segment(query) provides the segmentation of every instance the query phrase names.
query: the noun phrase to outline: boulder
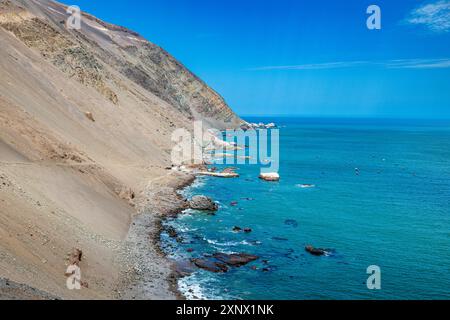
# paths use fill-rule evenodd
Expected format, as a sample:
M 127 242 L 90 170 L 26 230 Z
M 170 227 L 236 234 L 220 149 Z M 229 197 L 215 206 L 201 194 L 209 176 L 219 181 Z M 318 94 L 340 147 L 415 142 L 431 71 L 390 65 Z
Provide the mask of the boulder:
M 259 257 L 257 256 L 243 253 L 237 254 L 233 254 L 217 253 L 213 255 L 214 258 L 230 266 L 237 267 L 243 266 L 251 262 L 259 259 Z
M 261 173 L 259 177 L 261 179 L 267 181 L 275 182 L 280 180 L 280 177 L 278 173 L 272 172 L 274 173 Z
M 217 211 L 218 209 L 218 205 L 211 199 L 205 196 L 194 196 L 189 202 L 189 206 L 190 208 L 195 210 L 210 211 Z
M 85 116 L 90 120 L 93 122 L 95 122 L 95 120 L 93 114 L 90 112 L 85 112 Z
M 327 251 L 324 249 L 320 248 L 316 248 L 310 245 L 309 245 L 305 247 L 305 250 L 309 253 L 316 256 L 321 256 L 326 255 Z

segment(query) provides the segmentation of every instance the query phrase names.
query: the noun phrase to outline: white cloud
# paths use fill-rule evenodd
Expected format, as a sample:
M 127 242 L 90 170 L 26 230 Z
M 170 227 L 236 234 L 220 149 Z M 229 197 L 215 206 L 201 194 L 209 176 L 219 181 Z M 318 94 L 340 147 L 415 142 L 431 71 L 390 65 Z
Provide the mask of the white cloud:
M 385 63 L 386 68 L 409 69 L 435 69 L 450 68 L 450 59 L 412 59 L 408 60 L 393 60 Z
M 450 61 L 449 57 L 444 59 L 402 59 L 382 61 L 347 61 L 306 64 L 275 66 L 265 66 L 248 69 L 248 71 L 273 71 L 278 70 L 283 71 L 291 71 L 318 70 L 341 69 L 361 67 L 378 67 L 392 69 L 435 69 L 450 68 Z
M 332 62 L 324 63 L 306 64 L 296 65 L 274 66 L 266 66 L 249 69 L 252 71 L 258 71 L 281 70 L 311 70 L 330 69 L 334 69 L 347 68 L 364 65 L 369 62 L 363 61 L 350 61 L 346 62 Z
M 450 0 L 441 0 L 439 1 L 425 4 L 413 10 L 406 19 L 405 22 L 414 25 L 422 25 L 434 32 L 443 33 L 450 31 Z

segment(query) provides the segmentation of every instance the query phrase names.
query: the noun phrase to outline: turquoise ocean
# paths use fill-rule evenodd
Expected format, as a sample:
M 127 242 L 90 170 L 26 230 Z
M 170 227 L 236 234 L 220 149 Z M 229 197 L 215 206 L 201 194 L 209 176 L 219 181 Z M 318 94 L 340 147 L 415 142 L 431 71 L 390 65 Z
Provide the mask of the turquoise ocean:
M 210 196 L 219 203 L 220 209 L 214 216 L 189 210 L 175 218 L 165 221 L 165 225 L 174 227 L 182 240 L 177 242 L 164 233 L 160 236 L 167 255 L 181 262 L 217 252 L 254 254 L 260 257 L 258 261 L 222 274 L 199 270 L 179 280 L 179 288 L 188 298 L 225 299 L 450 299 L 450 122 L 426 120 L 310 119 L 284 117 L 280 118 L 245 118 L 250 122 L 274 122 L 280 127 L 280 182 L 264 182 L 257 178 L 261 168 L 257 165 L 237 165 L 240 177 L 236 179 L 200 178 L 183 192 L 187 197 L 198 194 Z M 373 264 L 381 268 L 381 290 L 367 289 L 367 268 Z M 307 244 L 331 250 L 329 255 L 319 257 L 310 255 L 304 249 Z M 251 233 L 233 232 L 233 226 L 252 229 Z M 309 189 L 301 185 L 315 185 Z

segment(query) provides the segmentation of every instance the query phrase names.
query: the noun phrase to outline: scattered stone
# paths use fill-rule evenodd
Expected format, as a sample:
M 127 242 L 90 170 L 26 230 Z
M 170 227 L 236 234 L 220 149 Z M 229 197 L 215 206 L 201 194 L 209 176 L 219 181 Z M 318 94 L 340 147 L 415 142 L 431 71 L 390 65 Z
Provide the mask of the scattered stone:
M 243 231 L 246 233 L 251 233 L 252 231 L 252 229 L 250 228 L 245 228 Z
M 238 232 L 242 231 L 242 228 L 237 226 L 236 225 L 233 229 L 234 232 Z
M 234 201 L 229 204 L 232 206 L 237 206 L 238 204 L 238 202 L 236 201 Z

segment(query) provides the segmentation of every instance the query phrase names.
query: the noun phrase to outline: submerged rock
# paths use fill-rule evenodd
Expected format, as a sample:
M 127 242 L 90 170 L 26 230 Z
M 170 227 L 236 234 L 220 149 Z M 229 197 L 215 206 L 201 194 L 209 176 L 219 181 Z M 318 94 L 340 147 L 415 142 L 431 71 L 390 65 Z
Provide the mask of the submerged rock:
M 285 225 L 288 225 L 293 227 L 296 228 L 298 227 L 298 222 L 296 220 L 290 219 L 285 220 Z
M 255 255 L 252 255 L 243 253 L 237 254 L 233 254 L 217 253 L 213 255 L 214 258 L 230 266 L 237 267 L 243 266 L 251 262 L 259 259 L 259 257 Z
M 288 239 L 287 238 L 277 237 L 272 237 L 272 240 L 279 241 L 288 241 Z
M 205 196 L 194 196 L 189 202 L 189 206 L 191 209 L 205 211 L 217 211 L 218 209 L 218 205 L 211 199 Z

